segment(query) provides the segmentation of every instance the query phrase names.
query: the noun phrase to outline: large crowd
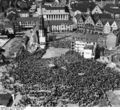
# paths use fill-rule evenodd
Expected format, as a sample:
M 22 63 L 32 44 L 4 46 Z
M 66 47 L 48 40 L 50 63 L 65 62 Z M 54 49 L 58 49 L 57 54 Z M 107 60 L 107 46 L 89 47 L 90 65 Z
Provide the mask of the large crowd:
M 96 60 L 87 60 L 81 57 L 78 53 L 74 52 L 68 52 L 64 55 L 58 58 L 45 59 L 41 59 L 40 56 L 41 54 L 38 52 L 37 54 L 26 56 L 26 58 L 24 53 L 24 58 L 20 57 L 17 67 L 13 70 L 9 72 L 10 76 L 14 77 L 15 81 L 18 81 L 23 84 L 23 87 L 14 86 L 13 88 L 15 92 L 19 92 L 24 96 L 22 100 L 20 101 L 20 105 L 18 106 L 28 106 L 26 105 L 35 106 L 56 106 L 61 102 L 62 104 L 67 106 L 68 103 L 79 104 L 79 106 L 95 106 L 99 104 L 101 100 L 105 99 L 107 102 L 107 106 L 111 105 L 108 100 L 106 92 L 110 90 L 114 90 L 119 88 L 120 86 L 120 74 L 117 72 L 109 68 L 106 68 L 106 65 L 95 61 Z M 54 67 L 50 67 L 47 65 L 51 63 L 51 62 L 55 65 Z M 4 83 L 5 86 L 9 83 Z

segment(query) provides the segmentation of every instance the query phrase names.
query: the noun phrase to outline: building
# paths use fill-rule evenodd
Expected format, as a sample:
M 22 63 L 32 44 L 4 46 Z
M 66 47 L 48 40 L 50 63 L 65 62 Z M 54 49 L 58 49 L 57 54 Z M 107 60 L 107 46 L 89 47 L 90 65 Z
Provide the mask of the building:
M 110 32 L 114 32 L 118 30 L 120 27 L 120 20 L 118 20 L 111 18 L 112 17 L 108 14 L 102 14 L 86 15 L 87 14 L 83 15 L 85 14 L 80 15 L 82 14 L 77 14 L 75 17 L 77 26 L 77 30 L 80 32 L 85 33 L 89 33 L 101 35 L 102 34 L 109 34 Z
M 111 27 L 109 21 L 105 21 L 104 28 L 103 26 L 103 31 L 105 34 L 109 34 L 111 31 Z
M 74 25 L 72 21 L 70 20 L 61 20 L 57 21 L 56 19 L 56 21 L 54 20 L 52 21 L 46 21 L 45 24 L 47 28 L 47 31 L 50 32 L 69 32 L 73 31 L 74 27 Z
M 18 26 L 21 30 L 32 29 L 36 24 L 40 23 L 40 18 L 38 17 L 19 17 L 21 18 L 16 18 L 18 19 L 14 22 L 16 22 L 15 25 L 16 29 Z
M 104 26 L 101 20 L 102 19 L 96 19 L 96 21 L 93 17 L 93 16 L 88 15 L 86 18 L 84 15 L 78 14 L 75 16 L 77 20 L 77 28 L 80 32 L 84 33 L 99 34 L 103 34 L 103 28 Z
M 69 20 L 69 12 L 66 12 L 65 7 L 55 7 L 47 6 L 43 6 L 42 11 L 43 9 L 43 15 L 45 20 L 56 20 L 54 21 L 59 20 Z
M 22 11 L 18 12 L 19 17 L 29 17 L 30 15 L 29 11 Z
M 84 24 L 85 19 L 82 15 L 81 17 L 81 14 L 78 14 L 75 16 L 77 20 L 77 29 L 82 33 L 86 32 L 85 31 L 85 22 Z
M 103 8 L 105 5 L 110 4 L 115 4 L 115 0 L 95 0 L 95 2 L 99 7 Z
M 74 15 L 75 17 L 77 13 L 78 14 L 79 13 L 80 15 L 80 13 L 83 14 L 102 14 L 102 11 L 100 7 L 93 2 L 84 1 L 84 2 L 77 3 L 71 4 L 71 8 L 74 13 Z
M 0 35 L 0 47 L 1 47 L 6 43 L 10 40 L 9 39 L 7 35 Z
M 104 26 L 101 20 L 99 19 L 98 19 L 95 24 L 94 29 L 94 33 L 97 34 L 103 34 L 103 28 Z
M 75 39 L 73 48 L 74 50 L 75 51 L 80 53 L 80 55 L 87 59 L 89 59 L 94 58 L 95 54 L 94 51 L 95 53 L 95 46 L 97 45 L 92 42 L 86 42 L 85 40 Z
M 95 48 L 94 45 L 86 45 L 84 48 L 84 58 L 87 59 L 91 59 L 95 57 L 94 48 Z
M 115 48 L 117 44 L 117 36 L 112 33 L 109 33 L 106 37 L 106 48 L 109 50 L 111 50 Z
M 102 14 L 103 13 L 101 8 L 100 8 L 97 4 L 91 12 L 92 16 L 94 14 Z
M 85 21 L 84 24 L 85 22 L 85 27 L 86 33 L 93 33 L 94 31 L 94 27 L 95 23 L 91 16 L 88 16 Z
M 108 4 L 104 6 L 103 9 L 104 9 L 104 13 L 107 13 L 111 14 L 112 17 L 116 19 L 119 19 L 120 17 L 120 9 L 119 5 L 113 4 Z
M 119 24 L 116 24 L 119 22 L 113 21 L 113 23 L 111 25 L 111 30 L 113 31 L 118 30 L 119 26 Z

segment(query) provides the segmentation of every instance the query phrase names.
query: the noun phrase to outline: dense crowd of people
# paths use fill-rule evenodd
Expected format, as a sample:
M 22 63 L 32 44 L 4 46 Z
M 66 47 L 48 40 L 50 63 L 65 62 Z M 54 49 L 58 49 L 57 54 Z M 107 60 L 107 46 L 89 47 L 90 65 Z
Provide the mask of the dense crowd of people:
M 72 103 L 76 104 L 77 103 L 81 106 L 94 106 L 99 104 L 102 99 L 108 100 L 107 99 L 106 91 L 113 90 L 120 88 L 120 74 L 117 72 L 109 68 L 106 69 L 106 65 L 95 61 L 96 60 L 87 60 L 81 57 L 78 53 L 70 51 L 58 58 L 45 59 L 41 59 L 40 56 L 41 54 L 38 52 L 37 54 L 25 56 L 26 55 L 24 54 L 24 58 L 21 57 L 18 61 L 18 63 L 17 67 L 13 70 L 9 72 L 10 76 L 14 77 L 15 81 L 21 81 L 19 82 L 23 84 L 22 90 L 20 87 L 14 86 L 13 88 L 16 92 L 20 92 L 24 97 L 21 101 L 19 106 L 28 106 L 26 105 L 35 106 L 56 106 L 61 102 L 63 103 L 62 104 L 67 106 L 68 103 Z M 47 66 L 52 62 L 55 66 L 56 67 L 51 67 Z M 9 83 L 4 83 L 5 86 Z M 110 105 L 109 101 L 108 103 L 108 107 Z M 43 90 L 42 92 L 40 91 Z M 35 97 L 33 98 L 30 97 Z

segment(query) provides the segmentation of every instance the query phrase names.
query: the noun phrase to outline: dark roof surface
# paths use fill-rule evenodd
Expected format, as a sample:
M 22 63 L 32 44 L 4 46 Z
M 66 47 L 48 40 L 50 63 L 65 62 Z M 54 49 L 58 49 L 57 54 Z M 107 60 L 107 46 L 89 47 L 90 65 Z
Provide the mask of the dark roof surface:
M 104 6 L 104 10 L 109 12 L 112 13 L 116 14 L 120 14 L 120 5 L 110 4 L 108 4 Z
M 83 15 L 79 14 L 78 14 L 74 17 L 78 20 L 77 21 L 82 18 L 83 21 L 85 21 L 85 17 Z
M 71 5 L 72 10 L 74 11 L 78 10 L 82 12 L 87 12 L 88 9 L 90 9 L 90 11 L 94 9 L 96 5 L 94 2 L 90 2 L 90 3 L 85 1 L 85 2 L 76 3 Z
M 38 17 L 21 17 L 16 19 L 18 20 L 16 21 L 39 21 L 41 19 Z
M 103 37 L 98 35 L 92 34 L 83 34 L 78 37 L 75 37 L 79 40 L 80 39 L 81 41 L 81 39 L 86 42 L 93 42 L 93 43 L 97 42 L 100 37 Z
M 65 24 L 69 24 L 70 25 L 71 24 L 72 26 L 73 22 L 74 21 L 68 20 L 54 20 L 50 21 L 45 21 L 45 26 L 58 25 Z
M 65 10 L 65 7 L 62 7 L 58 6 L 60 7 L 55 6 L 51 6 L 43 5 L 42 8 L 45 8 L 47 10 Z

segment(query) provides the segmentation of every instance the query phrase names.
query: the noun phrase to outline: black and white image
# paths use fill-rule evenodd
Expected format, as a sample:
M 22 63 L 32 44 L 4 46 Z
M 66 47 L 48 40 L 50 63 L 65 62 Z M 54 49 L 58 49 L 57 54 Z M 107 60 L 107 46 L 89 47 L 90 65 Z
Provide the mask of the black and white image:
M 0 0 L 0 107 L 68 107 L 120 107 L 120 0 Z

